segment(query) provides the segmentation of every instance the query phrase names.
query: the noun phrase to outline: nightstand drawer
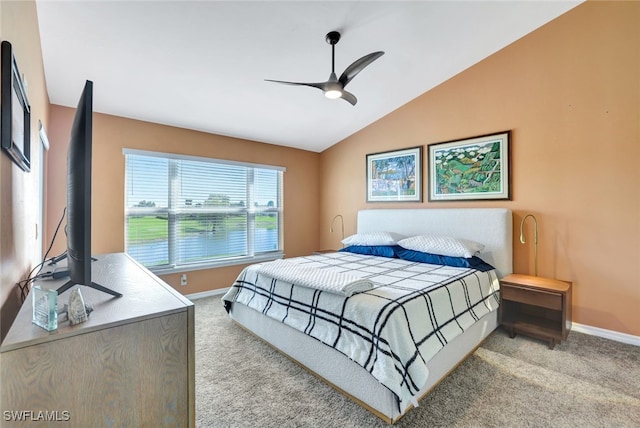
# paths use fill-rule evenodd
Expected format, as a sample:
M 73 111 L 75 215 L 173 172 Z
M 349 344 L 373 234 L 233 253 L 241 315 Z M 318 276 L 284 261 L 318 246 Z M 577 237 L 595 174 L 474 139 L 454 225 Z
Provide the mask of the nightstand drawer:
M 551 292 L 520 287 L 513 287 L 502 283 L 501 288 L 501 295 L 503 300 L 515 301 L 556 310 L 562 310 L 562 294 Z

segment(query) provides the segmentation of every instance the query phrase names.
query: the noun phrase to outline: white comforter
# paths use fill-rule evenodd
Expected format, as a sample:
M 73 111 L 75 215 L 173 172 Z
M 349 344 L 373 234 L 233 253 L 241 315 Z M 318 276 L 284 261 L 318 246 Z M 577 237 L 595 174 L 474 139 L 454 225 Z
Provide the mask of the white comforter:
M 222 298 L 228 309 L 231 304 L 243 304 L 309 335 L 344 354 L 368 371 L 397 396 L 400 413 L 417 400 L 416 395 L 426 382 L 428 375 L 427 363 L 439 350 L 486 314 L 497 309 L 499 284 L 495 271 L 481 272 L 472 269 L 441 266 L 387 258 L 344 253 L 330 253 L 286 260 L 300 265 L 347 273 L 358 278 L 372 280 L 375 284 L 374 288 L 349 297 L 313 288 L 295 285 L 260 273 L 261 265 L 252 265 L 243 270 L 231 288 Z

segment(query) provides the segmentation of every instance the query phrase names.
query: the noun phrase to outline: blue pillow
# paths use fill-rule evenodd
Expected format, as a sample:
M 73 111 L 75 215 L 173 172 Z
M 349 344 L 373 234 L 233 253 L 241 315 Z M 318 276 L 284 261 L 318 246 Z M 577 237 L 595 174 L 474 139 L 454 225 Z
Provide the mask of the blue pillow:
M 393 258 L 395 257 L 395 250 L 400 247 L 394 246 L 359 246 L 353 245 L 338 250 L 341 252 L 346 252 L 358 254 L 384 257 Z
M 410 250 L 409 250 L 399 246 L 395 250 L 396 256 L 407 261 L 411 261 L 448 266 L 472 268 L 484 272 L 495 268 L 476 256 L 470 258 L 446 256 L 441 255 Z

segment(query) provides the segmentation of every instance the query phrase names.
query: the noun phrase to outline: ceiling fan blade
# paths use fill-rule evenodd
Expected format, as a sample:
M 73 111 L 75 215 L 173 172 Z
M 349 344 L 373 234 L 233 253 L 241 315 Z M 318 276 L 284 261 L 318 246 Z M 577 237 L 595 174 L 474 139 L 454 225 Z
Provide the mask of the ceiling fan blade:
M 342 89 L 342 93 L 341 98 L 347 101 L 354 106 L 355 106 L 357 102 L 357 98 L 351 93 L 347 91 L 343 90 Z
M 265 79 L 265 81 L 272 82 L 289 85 L 304 86 L 308 86 L 324 90 L 327 82 L 315 83 L 294 82 Z
M 348 67 L 347 67 L 338 80 L 342 83 L 343 87 L 347 85 L 354 77 L 366 67 L 385 53 L 382 51 L 377 51 L 364 56 L 354 62 Z

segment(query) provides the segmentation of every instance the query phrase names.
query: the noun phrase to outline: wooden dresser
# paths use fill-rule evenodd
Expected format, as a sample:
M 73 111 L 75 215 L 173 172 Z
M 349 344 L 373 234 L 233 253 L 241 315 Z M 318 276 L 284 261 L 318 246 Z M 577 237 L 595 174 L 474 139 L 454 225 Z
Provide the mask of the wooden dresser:
M 0 347 L 0 426 L 36 426 L 111 427 L 195 427 L 195 379 L 194 304 L 124 253 L 98 255 L 92 265 L 93 281 L 123 294 L 119 299 L 84 286 L 80 289 L 86 303 L 94 307 L 86 322 L 71 327 L 64 316 L 59 318 L 57 331 L 48 332 L 32 323 L 31 295 L 27 298 Z M 66 279 L 37 282 L 44 288 L 57 289 Z M 59 307 L 68 302 L 70 290 L 58 296 Z

